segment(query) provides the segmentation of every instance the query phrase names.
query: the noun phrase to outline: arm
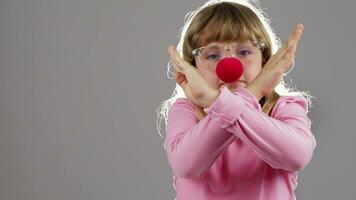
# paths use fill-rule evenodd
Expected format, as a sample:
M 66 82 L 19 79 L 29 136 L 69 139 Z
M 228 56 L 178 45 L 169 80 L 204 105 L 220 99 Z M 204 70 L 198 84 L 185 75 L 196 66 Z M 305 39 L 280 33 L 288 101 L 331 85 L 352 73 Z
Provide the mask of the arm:
M 172 106 L 168 114 L 168 121 L 166 131 L 165 145 L 169 162 L 173 172 L 177 177 L 194 178 L 199 178 L 207 171 L 223 150 L 236 139 L 236 136 L 216 124 L 210 117 L 206 117 L 199 121 L 196 117 L 194 111 L 194 104 L 186 99 L 178 99 Z
M 306 113 L 307 104 L 305 99 L 301 97 L 281 97 L 282 99 L 277 102 L 272 114 L 273 118 L 263 113 L 256 99 L 250 91 L 245 88 L 241 88 L 234 94 L 230 92 L 227 88 L 223 88 L 219 98 L 209 107 L 203 110 L 208 113 L 207 117 L 212 118 L 218 124 L 235 135 L 252 148 L 257 156 L 274 168 L 290 171 L 297 171 L 303 169 L 311 158 L 316 142 L 314 137 L 310 130 L 310 122 Z

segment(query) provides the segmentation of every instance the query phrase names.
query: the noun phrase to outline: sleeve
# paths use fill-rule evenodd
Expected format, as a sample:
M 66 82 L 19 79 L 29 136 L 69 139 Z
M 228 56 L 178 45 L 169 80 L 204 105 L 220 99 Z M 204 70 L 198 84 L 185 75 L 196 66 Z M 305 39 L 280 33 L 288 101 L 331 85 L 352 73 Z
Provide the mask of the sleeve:
M 231 92 L 225 87 L 224 87 L 216 101 L 209 107 L 204 109 L 208 117 L 213 119 L 219 125 L 235 135 L 252 148 L 256 155 L 272 167 L 276 169 L 281 169 L 289 171 L 298 171 L 304 168 L 311 158 L 316 145 L 316 141 L 310 129 L 311 123 L 307 115 L 307 102 L 305 98 L 293 96 L 287 97 L 281 97 L 277 102 L 272 112 L 271 117 L 261 111 L 261 108 L 253 94 L 246 88 L 239 87 L 235 94 Z
M 172 106 L 168 113 L 168 121 L 166 129 L 165 147 L 167 152 L 168 160 L 174 175 L 178 177 L 191 178 L 201 178 L 217 158 L 229 144 L 230 144 L 237 138 L 233 134 L 221 127 L 212 120 L 212 118 L 206 117 L 199 121 L 195 115 L 194 108 L 195 105 L 187 99 L 177 99 L 175 103 Z

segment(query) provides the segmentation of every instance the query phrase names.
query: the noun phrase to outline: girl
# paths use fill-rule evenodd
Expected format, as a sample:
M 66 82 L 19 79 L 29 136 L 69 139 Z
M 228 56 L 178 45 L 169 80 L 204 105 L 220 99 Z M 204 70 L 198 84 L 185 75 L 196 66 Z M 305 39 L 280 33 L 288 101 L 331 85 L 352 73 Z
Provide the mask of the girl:
M 176 200 L 279 200 L 295 199 L 294 191 L 297 185 L 298 172 L 304 168 L 311 159 L 317 142 L 310 130 L 311 122 L 307 115 L 310 97 L 303 92 L 292 92 L 283 85 L 283 77 L 293 64 L 297 45 L 304 29 L 302 24 L 298 24 L 282 48 L 267 19 L 255 1 L 214 1 L 207 2 L 189 15 L 183 28 L 180 41 L 176 49 L 172 46 L 167 48 L 174 71 L 174 78 L 177 84 L 173 97 L 163 103 L 161 113 L 166 123 L 166 135 L 164 143 L 168 158 L 173 174 L 173 182 L 177 195 Z M 215 72 L 216 63 L 224 57 L 234 57 L 240 60 L 244 67 L 242 76 L 237 81 L 229 83 L 219 80 Z

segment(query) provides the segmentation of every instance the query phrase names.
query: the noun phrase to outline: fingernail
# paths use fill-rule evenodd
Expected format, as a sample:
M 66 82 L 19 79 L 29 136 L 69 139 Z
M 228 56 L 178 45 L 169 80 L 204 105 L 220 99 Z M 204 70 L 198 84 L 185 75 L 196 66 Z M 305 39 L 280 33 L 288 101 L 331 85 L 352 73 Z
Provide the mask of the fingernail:
M 169 47 L 171 50 L 175 50 L 175 46 L 174 45 L 170 45 Z
M 298 30 L 299 29 L 303 29 L 304 27 L 304 25 L 300 23 L 300 24 L 297 25 Z

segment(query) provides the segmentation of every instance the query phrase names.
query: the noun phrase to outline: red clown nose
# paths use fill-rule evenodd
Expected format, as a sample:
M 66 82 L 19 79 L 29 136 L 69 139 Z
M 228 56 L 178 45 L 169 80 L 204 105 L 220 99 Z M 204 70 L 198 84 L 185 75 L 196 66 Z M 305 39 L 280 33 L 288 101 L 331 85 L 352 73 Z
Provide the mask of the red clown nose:
M 232 57 L 227 57 L 229 58 L 224 58 L 219 61 L 216 68 L 216 73 L 220 80 L 227 82 L 233 82 L 238 80 L 242 74 L 243 72 L 243 66 L 240 60 L 236 58 Z

